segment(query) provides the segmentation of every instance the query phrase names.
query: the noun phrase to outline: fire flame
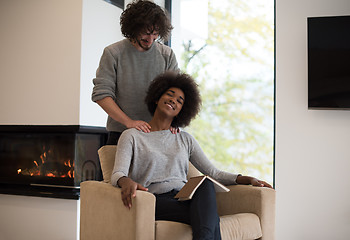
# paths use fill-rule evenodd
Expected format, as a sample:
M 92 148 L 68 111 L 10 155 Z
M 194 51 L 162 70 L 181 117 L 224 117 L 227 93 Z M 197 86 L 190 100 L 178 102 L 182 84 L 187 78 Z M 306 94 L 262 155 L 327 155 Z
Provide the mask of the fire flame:
M 45 164 L 49 162 L 47 156 L 52 153 L 51 152 L 50 150 L 47 151 L 46 152 L 44 148 L 44 152 L 40 155 L 40 159 L 39 164 L 35 159 L 33 162 L 35 166 L 33 168 L 29 169 L 22 170 L 21 168 L 17 170 L 17 174 L 27 175 L 34 176 L 58 177 L 63 178 L 74 178 L 74 162 L 69 159 L 62 162 L 65 167 L 66 171 L 65 173 L 60 173 L 56 170 L 46 171 L 48 170 L 44 169 Z

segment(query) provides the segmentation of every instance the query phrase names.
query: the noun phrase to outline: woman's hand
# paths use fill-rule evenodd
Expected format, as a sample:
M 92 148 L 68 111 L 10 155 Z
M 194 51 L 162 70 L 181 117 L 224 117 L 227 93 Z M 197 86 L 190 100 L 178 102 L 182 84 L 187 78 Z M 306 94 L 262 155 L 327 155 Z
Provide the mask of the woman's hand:
M 272 186 L 266 182 L 255 178 L 252 178 L 251 181 L 251 185 L 254 186 L 261 187 L 265 187 L 272 188 Z
M 130 209 L 132 206 L 132 198 L 135 198 L 136 196 L 136 190 L 148 191 L 148 189 L 139 184 L 135 182 L 131 179 L 127 177 L 123 177 L 118 180 L 118 184 L 121 188 L 121 197 L 123 202 L 126 207 Z
M 251 184 L 252 186 L 263 187 L 274 188 L 271 185 L 264 181 L 257 179 L 253 177 L 247 176 L 238 176 L 236 180 L 236 183 L 239 184 L 243 184 L 247 185 Z

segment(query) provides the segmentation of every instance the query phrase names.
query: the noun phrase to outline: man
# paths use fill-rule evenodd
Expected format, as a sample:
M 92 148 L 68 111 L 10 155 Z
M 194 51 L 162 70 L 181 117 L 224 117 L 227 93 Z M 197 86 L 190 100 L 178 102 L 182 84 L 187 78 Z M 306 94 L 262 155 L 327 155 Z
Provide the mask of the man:
M 107 144 L 115 145 L 122 131 L 128 128 L 135 128 L 140 131 L 149 132 L 151 127 L 148 123 L 151 118 L 144 101 L 149 83 L 157 76 L 167 70 L 178 70 L 178 64 L 174 53 L 171 48 L 158 41 L 167 39 L 173 29 L 170 20 L 163 9 L 151 1 L 139 0 L 127 5 L 120 18 L 121 31 L 125 39 L 106 47 L 101 58 L 99 66 L 96 73 L 96 78 L 93 79 L 94 86 L 92 96 L 92 100 L 101 106 L 108 115 L 107 126 L 109 133 Z

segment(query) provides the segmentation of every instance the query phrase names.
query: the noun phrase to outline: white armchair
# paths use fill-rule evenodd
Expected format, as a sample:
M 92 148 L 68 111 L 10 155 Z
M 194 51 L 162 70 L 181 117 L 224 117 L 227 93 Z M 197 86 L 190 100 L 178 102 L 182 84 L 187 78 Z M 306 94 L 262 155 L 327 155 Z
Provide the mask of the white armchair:
M 167 221 L 155 221 L 155 196 L 149 192 L 137 191 L 137 196 L 133 200 L 133 206 L 130 211 L 124 206 L 121 200 L 121 192 L 119 188 L 114 187 L 109 183 L 114 162 L 116 146 L 106 145 L 99 150 L 99 154 L 104 180 L 103 182 L 93 181 L 88 181 L 81 183 L 81 207 L 80 236 L 81 240 L 90 240 L 103 239 L 110 240 L 114 239 L 137 240 L 149 240 L 153 239 L 162 240 L 188 240 L 192 239 L 192 231 L 190 226 L 182 223 Z M 231 191 L 227 193 L 217 193 L 217 198 L 218 212 L 220 216 L 220 224 L 222 240 L 249 239 L 275 240 L 275 191 L 272 189 L 255 187 L 243 185 L 234 185 L 229 187 Z M 196 175 L 201 174 L 190 164 L 189 178 Z

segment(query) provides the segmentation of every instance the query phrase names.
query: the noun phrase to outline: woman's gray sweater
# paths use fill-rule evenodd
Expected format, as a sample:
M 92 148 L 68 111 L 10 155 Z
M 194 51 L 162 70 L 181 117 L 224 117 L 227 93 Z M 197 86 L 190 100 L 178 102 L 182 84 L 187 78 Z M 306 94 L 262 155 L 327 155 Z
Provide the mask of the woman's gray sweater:
M 182 131 L 176 134 L 172 134 L 169 130 L 158 131 L 147 133 L 142 132 L 135 129 L 128 129 L 123 132 L 118 142 L 114 168 L 111 180 L 112 184 L 116 187 L 119 178 L 126 176 L 131 178 L 134 181 L 148 188 L 150 192 L 158 194 L 181 189 L 187 181 L 188 165 L 189 160 L 201 173 L 210 176 L 225 185 L 229 185 L 236 184 L 236 179 L 238 175 L 222 171 L 216 168 L 207 158 L 198 143 L 189 133 Z

